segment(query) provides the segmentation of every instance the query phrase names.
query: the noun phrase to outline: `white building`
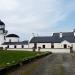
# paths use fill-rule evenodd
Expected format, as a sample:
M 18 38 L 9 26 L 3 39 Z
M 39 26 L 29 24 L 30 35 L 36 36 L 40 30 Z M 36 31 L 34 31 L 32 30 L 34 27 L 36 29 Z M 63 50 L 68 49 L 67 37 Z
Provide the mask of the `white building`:
M 53 33 L 53 35 L 51 36 L 44 36 L 32 37 L 29 42 L 27 41 L 19 41 L 19 36 L 15 34 L 7 34 L 7 32 L 9 31 L 5 30 L 5 25 L 0 19 L 0 47 L 3 47 L 5 49 L 6 48 L 10 50 L 23 50 L 21 49 L 26 50 L 32 51 L 34 47 L 36 50 L 37 51 L 41 50 L 39 51 L 44 51 L 59 52 L 70 52 L 70 50 L 71 48 L 74 52 L 75 50 L 75 30 L 72 32 L 67 32 Z
M 70 52 L 70 50 L 71 48 L 74 52 L 75 50 L 75 31 L 71 32 L 65 32 L 55 33 L 54 32 L 52 36 L 45 36 L 33 37 L 30 42 L 29 47 L 32 48 L 34 47 L 35 48 L 37 49 L 35 50 L 39 50 L 40 47 L 40 51 L 46 51 L 59 52 Z
M 4 43 L 6 38 L 5 38 L 7 34 L 7 32 L 9 31 L 5 30 L 5 25 L 0 19 L 0 47 L 2 43 Z
M 2 44 L 3 46 L 3 48 L 12 49 L 21 49 L 28 48 L 28 41 L 19 41 L 19 36 L 15 34 L 8 34 L 6 37 L 6 41 Z
M 19 41 L 19 36 L 15 34 L 7 34 L 7 32 L 9 31 L 5 30 L 5 25 L 0 19 L 0 47 L 3 47 L 5 50 L 5 48 L 10 49 L 21 49 L 28 48 L 28 41 L 27 40 L 25 41 Z

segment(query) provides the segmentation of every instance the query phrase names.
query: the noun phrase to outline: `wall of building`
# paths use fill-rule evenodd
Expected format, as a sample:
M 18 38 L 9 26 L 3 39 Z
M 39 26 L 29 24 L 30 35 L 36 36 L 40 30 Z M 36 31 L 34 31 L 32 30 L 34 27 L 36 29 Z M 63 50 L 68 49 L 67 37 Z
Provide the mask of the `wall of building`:
M 28 45 L 24 45 L 24 48 L 28 48 L 29 46 Z
M 29 48 L 33 48 L 34 47 L 34 43 L 29 43 Z
M 0 46 L 3 42 L 4 44 L 5 39 L 4 41 L 4 34 L 0 34 Z
M 37 43 L 37 49 L 39 47 L 43 48 L 43 45 L 45 45 L 45 48 L 51 48 L 51 43 Z
M 51 43 L 37 43 L 37 49 L 39 47 L 43 48 L 43 45 L 45 45 L 45 48 L 51 48 Z M 30 43 L 29 46 L 29 48 L 33 48 L 34 47 L 34 43 Z
M 75 43 L 72 43 L 73 51 L 75 51 Z
M 60 43 L 54 43 L 54 48 L 64 48 L 64 44 L 66 44 L 68 49 L 69 48 L 71 47 L 71 43 L 67 42 L 68 41 L 64 41 Z M 37 49 L 39 47 L 43 48 L 43 45 L 45 45 L 45 48 L 51 48 L 51 43 L 37 43 Z M 33 48 L 34 47 L 34 43 L 30 43 L 29 46 L 29 48 Z
M 11 42 L 19 42 L 19 38 L 15 37 L 6 37 L 6 42 L 10 42 L 11 39 Z
M 69 42 L 65 40 L 63 41 L 62 41 L 60 45 L 61 45 L 61 46 L 63 49 L 65 44 L 66 44 L 68 49 L 69 48 L 70 48 L 72 44 Z
M 54 48 L 62 48 L 61 44 L 59 43 L 54 43 Z
M 18 48 L 22 48 L 22 45 L 10 45 L 9 46 L 9 48 L 14 48 L 14 46 L 16 46 L 16 50 Z M 7 47 L 9 45 L 2 45 L 1 48 L 2 46 L 5 50 L 5 47 Z M 23 48 L 28 48 L 28 45 L 23 45 Z
M 10 48 L 6 50 L 8 50 L 19 51 L 34 51 L 32 49 L 24 48 L 19 48 L 15 49 L 17 48 L 11 48 L 13 49 Z

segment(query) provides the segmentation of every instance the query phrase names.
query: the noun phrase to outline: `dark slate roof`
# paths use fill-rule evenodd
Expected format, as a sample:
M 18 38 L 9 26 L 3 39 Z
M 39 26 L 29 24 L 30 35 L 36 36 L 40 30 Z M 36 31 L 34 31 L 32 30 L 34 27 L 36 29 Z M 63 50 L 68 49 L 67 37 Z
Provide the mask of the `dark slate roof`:
M 19 38 L 19 36 L 15 34 L 9 34 L 5 37 L 15 37 Z
M 64 32 L 66 33 L 62 33 L 63 38 L 65 36 L 69 37 L 73 37 L 74 35 L 74 33 L 72 32 Z
M 5 25 L 4 22 L 3 23 L 0 19 L 0 25 Z
M 1 45 L 28 45 L 28 41 L 24 41 L 22 42 L 5 42 Z
M 45 36 L 41 37 L 40 36 L 38 37 L 33 37 L 30 42 L 31 43 L 60 43 L 65 40 L 71 43 L 75 43 L 75 37 L 73 32 L 66 32 L 62 33 L 62 39 L 59 35 L 61 34 L 59 33 L 54 33 L 53 36 L 43 37 Z
M 41 43 L 49 43 L 50 39 L 50 37 L 33 37 L 30 42 L 31 43 L 38 43 L 36 42 Z
M 74 32 L 61 32 L 63 37 L 66 36 L 74 37 L 72 36 L 74 36 Z M 53 36 L 56 37 L 58 36 L 59 38 L 60 33 L 53 33 Z
M 55 37 L 59 36 L 59 33 L 53 33 L 54 38 Z
M 67 36 L 65 37 L 60 38 L 62 42 L 63 41 L 65 40 L 71 43 L 75 43 L 75 37 L 73 36 L 74 37 Z
M 59 42 L 57 43 L 61 42 L 60 38 L 56 37 L 52 37 L 48 36 L 50 37 L 33 37 L 30 42 L 31 43 L 52 43 Z

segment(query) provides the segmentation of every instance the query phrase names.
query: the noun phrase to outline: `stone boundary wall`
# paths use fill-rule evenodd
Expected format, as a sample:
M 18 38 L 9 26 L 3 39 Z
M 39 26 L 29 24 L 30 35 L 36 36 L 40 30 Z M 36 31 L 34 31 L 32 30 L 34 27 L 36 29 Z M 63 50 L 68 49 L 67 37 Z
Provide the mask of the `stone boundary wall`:
M 39 50 L 37 48 L 35 51 L 45 52 L 48 51 L 46 52 L 58 53 L 70 53 L 70 49 L 68 47 L 67 49 L 61 48 L 53 48 L 55 49 L 49 48 L 44 48 L 46 49 L 43 48 Z M 13 48 L 15 49 L 11 48 L 10 49 L 6 49 L 8 50 L 21 51 L 33 51 L 33 49 L 29 48 L 22 48 L 24 49 L 18 48 Z

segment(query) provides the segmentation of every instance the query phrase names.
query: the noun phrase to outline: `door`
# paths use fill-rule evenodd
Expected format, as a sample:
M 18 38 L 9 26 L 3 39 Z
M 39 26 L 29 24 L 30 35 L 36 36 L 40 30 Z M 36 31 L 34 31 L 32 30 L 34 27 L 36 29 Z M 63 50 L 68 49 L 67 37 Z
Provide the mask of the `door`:
M 37 43 L 34 43 L 34 48 L 37 48 Z
M 64 48 L 67 48 L 67 44 L 64 44 Z
M 44 48 L 45 48 L 45 45 L 41 46 Z

